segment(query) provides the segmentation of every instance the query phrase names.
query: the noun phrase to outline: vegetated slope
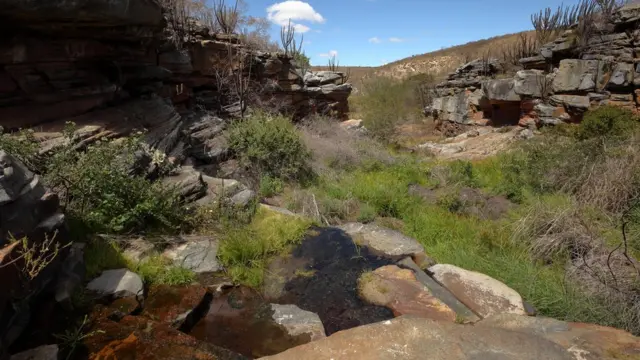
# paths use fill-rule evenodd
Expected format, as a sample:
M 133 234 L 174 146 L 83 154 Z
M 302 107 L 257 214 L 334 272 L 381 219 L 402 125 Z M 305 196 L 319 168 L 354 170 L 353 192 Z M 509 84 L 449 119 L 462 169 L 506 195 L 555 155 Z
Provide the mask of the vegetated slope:
M 521 33 L 514 33 L 471 42 L 436 51 L 413 56 L 406 58 L 378 67 L 352 67 L 344 66 L 343 72 L 347 67 L 351 73 L 350 82 L 357 84 L 362 80 L 375 76 L 383 76 L 402 79 L 421 73 L 430 73 L 438 77 L 442 77 L 456 68 L 463 63 L 487 55 L 500 58 L 503 49 L 509 46 L 518 40 Z M 327 66 L 314 66 L 313 71 L 326 70 Z

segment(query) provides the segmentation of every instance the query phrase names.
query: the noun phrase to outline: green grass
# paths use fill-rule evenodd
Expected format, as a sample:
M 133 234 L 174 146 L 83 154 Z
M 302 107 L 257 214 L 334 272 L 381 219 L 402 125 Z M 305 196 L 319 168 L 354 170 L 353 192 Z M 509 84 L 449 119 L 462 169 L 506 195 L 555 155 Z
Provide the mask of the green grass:
M 245 226 L 228 229 L 219 249 L 218 256 L 227 269 L 231 277 L 236 281 L 256 288 L 260 286 L 263 281 L 265 268 L 272 257 L 286 253 L 291 247 L 301 241 L 312 224 L 310 220 L 302 218 L 288 216 L 263 208 L 259 208 L 252 222 Z
M 108 270 L 126 268 L 133 272 L 138 273 L 145 283 L 152 284 L 183 285 L 192 283 L 195 279 L 195 274 L 190 270 L 175 266 L 167 259 L 159 255 L 152 256 L 140 262 L 136 262 L 131 259 L 127 259 L 120 248 L 116 243 L 105 240 L 100 241 L 94 240 L 89 244 L 85 250 L 85 262 L 87 278 L 91 279 L 100 275 L 103 271 Z
M 170 260 L 160 255 L 154 255 L 136 264 L 130 263 L 130 269 L 140 275 L 144 282 L 150 284 L 181 285 L 186 285 L 195 282 L 195 273 L 187 269 L 172 265 Z
M 86 269 L 86 275 L 89 280 L 100 275 L 103 271 L 115 269 L 126 268 L 128 264 L 119 246 L 114 242 L 101 239 L 94 239 L 85 247 L 84 257 Z
M 425 246 L 426 252 L 438 262 L 452 264 L 466 269 L 483 273 L 502 281 L 517 291 L 543 315 L 571 321 L 599 323 L 605 325 L 620 325 L 624 323 L 622 315 L 593 297 L 588 297 L 565 279 L 564 262 L 548 265 L 534 259 L 530 255 L 528 245 L 525 241 L 516 241 L 512 236 L 517 219 L 523 216 L 526 206 L 521 206 L 505 221 L 486 221 L 473 217 L 459 216 L 438 205 L 428 205 L 418 198 L 408 194 L 408 186 L 413 183 L 429 184 L 428 173 L 434 165 L 414 162 L 406 162 L 399 165 L 372 171 L 359 170 L 345 175 L 337 181 L 322 180 L 312 191 L 320 198 L 330 198 L 343 199 L 353 197 L 375 210 L 377 216 L 398 218 L 403 224 L 403 232 L 415 238 Z M 489 192 L 500 193 L 505 181 L 499 157 L 473 164 L 471 173 L 465 164 L 452 165 L 472 184 Z M 531 195 L 522 198 L 525 205 L 535 200 Z

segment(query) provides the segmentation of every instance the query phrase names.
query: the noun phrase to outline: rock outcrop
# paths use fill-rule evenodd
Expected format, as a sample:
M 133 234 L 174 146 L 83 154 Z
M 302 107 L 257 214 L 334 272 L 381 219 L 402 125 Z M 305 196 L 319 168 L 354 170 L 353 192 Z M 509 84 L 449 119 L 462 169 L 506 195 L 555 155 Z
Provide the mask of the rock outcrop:
M 65 216 L 60 212 L 58 197 L 45 188 L 40 177 L 32 172 L 20 161 L 0 149 L 0 316 L 0 359 L 3 353 L 18 337 L 29 322 L 31 300 L 54 284 L 62 259 L 69 252 L 62 246 L 68 241 L 65 229 Z M 47 252 L 45 256 L 51 260 L 39 264 L 43 268 L 37 268 L 31 263 L 32 270 L 27 273 L 24 269 L 26 261 L 24 254 L 34 249 Z M 58 253 L 53 253 L 61 249 Z
M 215 34 L 193 19 L 187 19 L 188 24 L 177 23 L 156 0 L 98 0 L 76 1 L 49 0 L 32 4 L 11 0 L 0 0 L 0 21 L 11 26 L 0 49 L 0 131 L 12 131 L 21 128 L 33 128 L 44 155 L 66 142 L 64 130 L 68 121 L 75 124 L 74 140 L 81 147 L 101 139 L 118 138 L 142 131 L 144 141 L 152 151 L 160 151 L 171 163 L 214 167 L 232 157 L 223 133 L 228 123 L 244 111 L 231 88 L 234 76 L 239 75 L 248 82 L 251 105 L 269 106 L 299 118 L 315 113 L 329 114 L 345 120 L 351 87 L 340 73 L 324 72 L 302 74 L 291 58 L 282 54 L 253 51 L 241 44 L 237 35 Z M 186 168 L 174 180 L 184 187 L 184 200 L 205 203 L 219 200 L 211 181 L 199 178 L 202 169 Z M 228 197 L 233 203 L 243 206 L 254 200 L 256 194 L 242 186 Z
M 503 74 L 497 59 L 477 60 L 464 65 L 451 74 L 446 81 L 435 87 L 433 103 L 424 110 L 426 114 L 433 115 L 436 119 L 460 124 L 491 125 L 519 125 L 527 127 L 537 127 L 565 122 L 580 122 L 585 111 L 603 105 L 614 105 L 637 111 L 640 106 L 638 95 L 640 88 L 640 79 L 635 61 L 638 57 L 637 50 L 640 43 L 640 32 L 637 28 L 638 18 L 638 4 L 627 4 L 615 13 L 610 23 L 600 24 L 598 32 L 584 41 L 586 45 L 579 48 L 575 30 L 568 30 L 553 41 L 540 47 L 539 55 L 519 60 L 523 69 L 517 72 L 513 78 L 496 79 Z

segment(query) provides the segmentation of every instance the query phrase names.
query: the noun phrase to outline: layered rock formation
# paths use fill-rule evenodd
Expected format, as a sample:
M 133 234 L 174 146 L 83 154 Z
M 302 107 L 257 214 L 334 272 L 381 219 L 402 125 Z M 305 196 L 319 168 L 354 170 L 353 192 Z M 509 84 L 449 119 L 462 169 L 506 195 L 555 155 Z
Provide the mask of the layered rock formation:
M 616 12 L 608 24 L 600 24 L 598 31 L 587 39 L 584 46 L 578 46 L 576 30 L 569 30 L 550 43 L 542 46 L 537 56 L 521 59 L 522 69 L 512 78 L 496 79 L 501 74 L 501 67 L 496 60 L 476 60 L 459 68 L 434 90 L 435 99 L 432 105 L 426 108 L 425 112 L 440 120 L 463 124 L 519 125 L 532 127 L 580 121 L 585 111 L 606 104 L 624 107 L 637 112 L 639 105 L 640 75 L 635 66 L 640 42 L 640 32 L 637 28 L 640 11 L 640 4 L 629 4 Z
M 137 131 L 144 131 L 144 140 L 151 149 L 161 151 L 175 164 L 181 164 L 188 158 L 192 158 L 189 164 L 216 165 L 230 156 L 223 133 L 225 126 L 244 110 L 232 87 L 237 74 L 248 85 L 246 104 L 276 108 L 299 119 L 317 112 L 343 118 L 348 110 L 347 100 L 352 86 L 344 83 L 342 74 L 327 72 L 301 74 L 289 56 L 251 51 L 240 43 L 237 35 L 214 34 L 208 29 L 190 18 L 185 25 L 174 21 L 157 0 L 93 0 L 73 1 L 49 0 L 35 3 L 10 0 L 0 0 L 0 20 L 6 25 L 5 40 L 0 45 L 0 125 L 5 131 L 33 128 L 44 154 L 65 142 L 63 130 L 69 121 L 76 124 L 74 138 L 83 146 L 99 139 L 126 136 Z M 200 190 L 190 200 L 196 200 L 207 195 L 207 182 L 196 179 Z M 235 202 L 246 202 L 251 194 L 241 189 L 238 196 Z M 185 169 L 181 173 L 191 174 L 193 169 Z

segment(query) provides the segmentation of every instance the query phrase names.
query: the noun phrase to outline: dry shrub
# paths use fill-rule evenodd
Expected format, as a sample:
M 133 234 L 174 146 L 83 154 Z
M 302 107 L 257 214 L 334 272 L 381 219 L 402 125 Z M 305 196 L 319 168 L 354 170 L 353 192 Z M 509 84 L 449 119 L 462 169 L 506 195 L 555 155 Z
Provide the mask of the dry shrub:
M 338 122 L 329 118 L 316 116 L 303 122 L 300 127 L 303 141 L 312 154 L 312 166 L 315 172 L 321 174 L 327 174 L 332 170 L 346 170 L 372 164 L 380 164 L 389 165 L 395 162 L 395 159 L 382 144 L 363 134 L 358 134 L 342 128 Z
M 287 208 L 308 218 L 314 219 L 316 222 L 327 225 L 332 225 L 339 224 L 347 220 L 355 221 L 362 206 L 355 198 L 350 198 L 345 200 L 328 197 L 319 197 L 310 189 L 296 189 L 287 195 Z
M 591 215 L 598 211 L 581 206 L 578 201 L 567 198 L 552 198 L 534 204 L 523 218 L 518 221 L 513 236 L 515 241 L 527 241 L 530 251 L 534 259 L 550 264 L 565 261 L 566 265 L 566 276 L 570 283 L 576 284 L 584 290 L 586 295 L 608 305 L 607 314 L 594 314 L 594 318 L 599 318 L 598 323 L 622 328 L 636 334 L 640 333 L 640 271 L 640 264 L 629 253 L 627 234 L 619 234 L 617 244 L 612 244 L 612 239 L 606 239 L 599 229 L 601 228 Z
M 640 189 L 638 186 L 638 172 L 640 168 L 640 154 L 637 141 L 632 140 L 625 147 L 618 149 L 619 153 L 616 157 L 606 157 L 600 162 L 594 163 L 584 177 L 585 177 L 577 193 L 577 197 L 581 202 L 592 205 L 597 208 L 606 209 L 614 213 L 619 213 L 623 211 L 628 207 L 629 201 L 640 197 Z
M 572 258 L 583 256 L 590 252 L 595 247 L 593 236 L 580 215 L 580 209 L 574 201 L 563 199 L 552 199 L 555 201 L 542 201 L 534 203 L 528 210 L 525 216 L 518 220 L 513 236 L 516 239 L 529 239 L 530 253 L 537 259 L 550 263 L 559 257 L 568 255 Z M 556 204 L 557 200 L 563 203 Z

